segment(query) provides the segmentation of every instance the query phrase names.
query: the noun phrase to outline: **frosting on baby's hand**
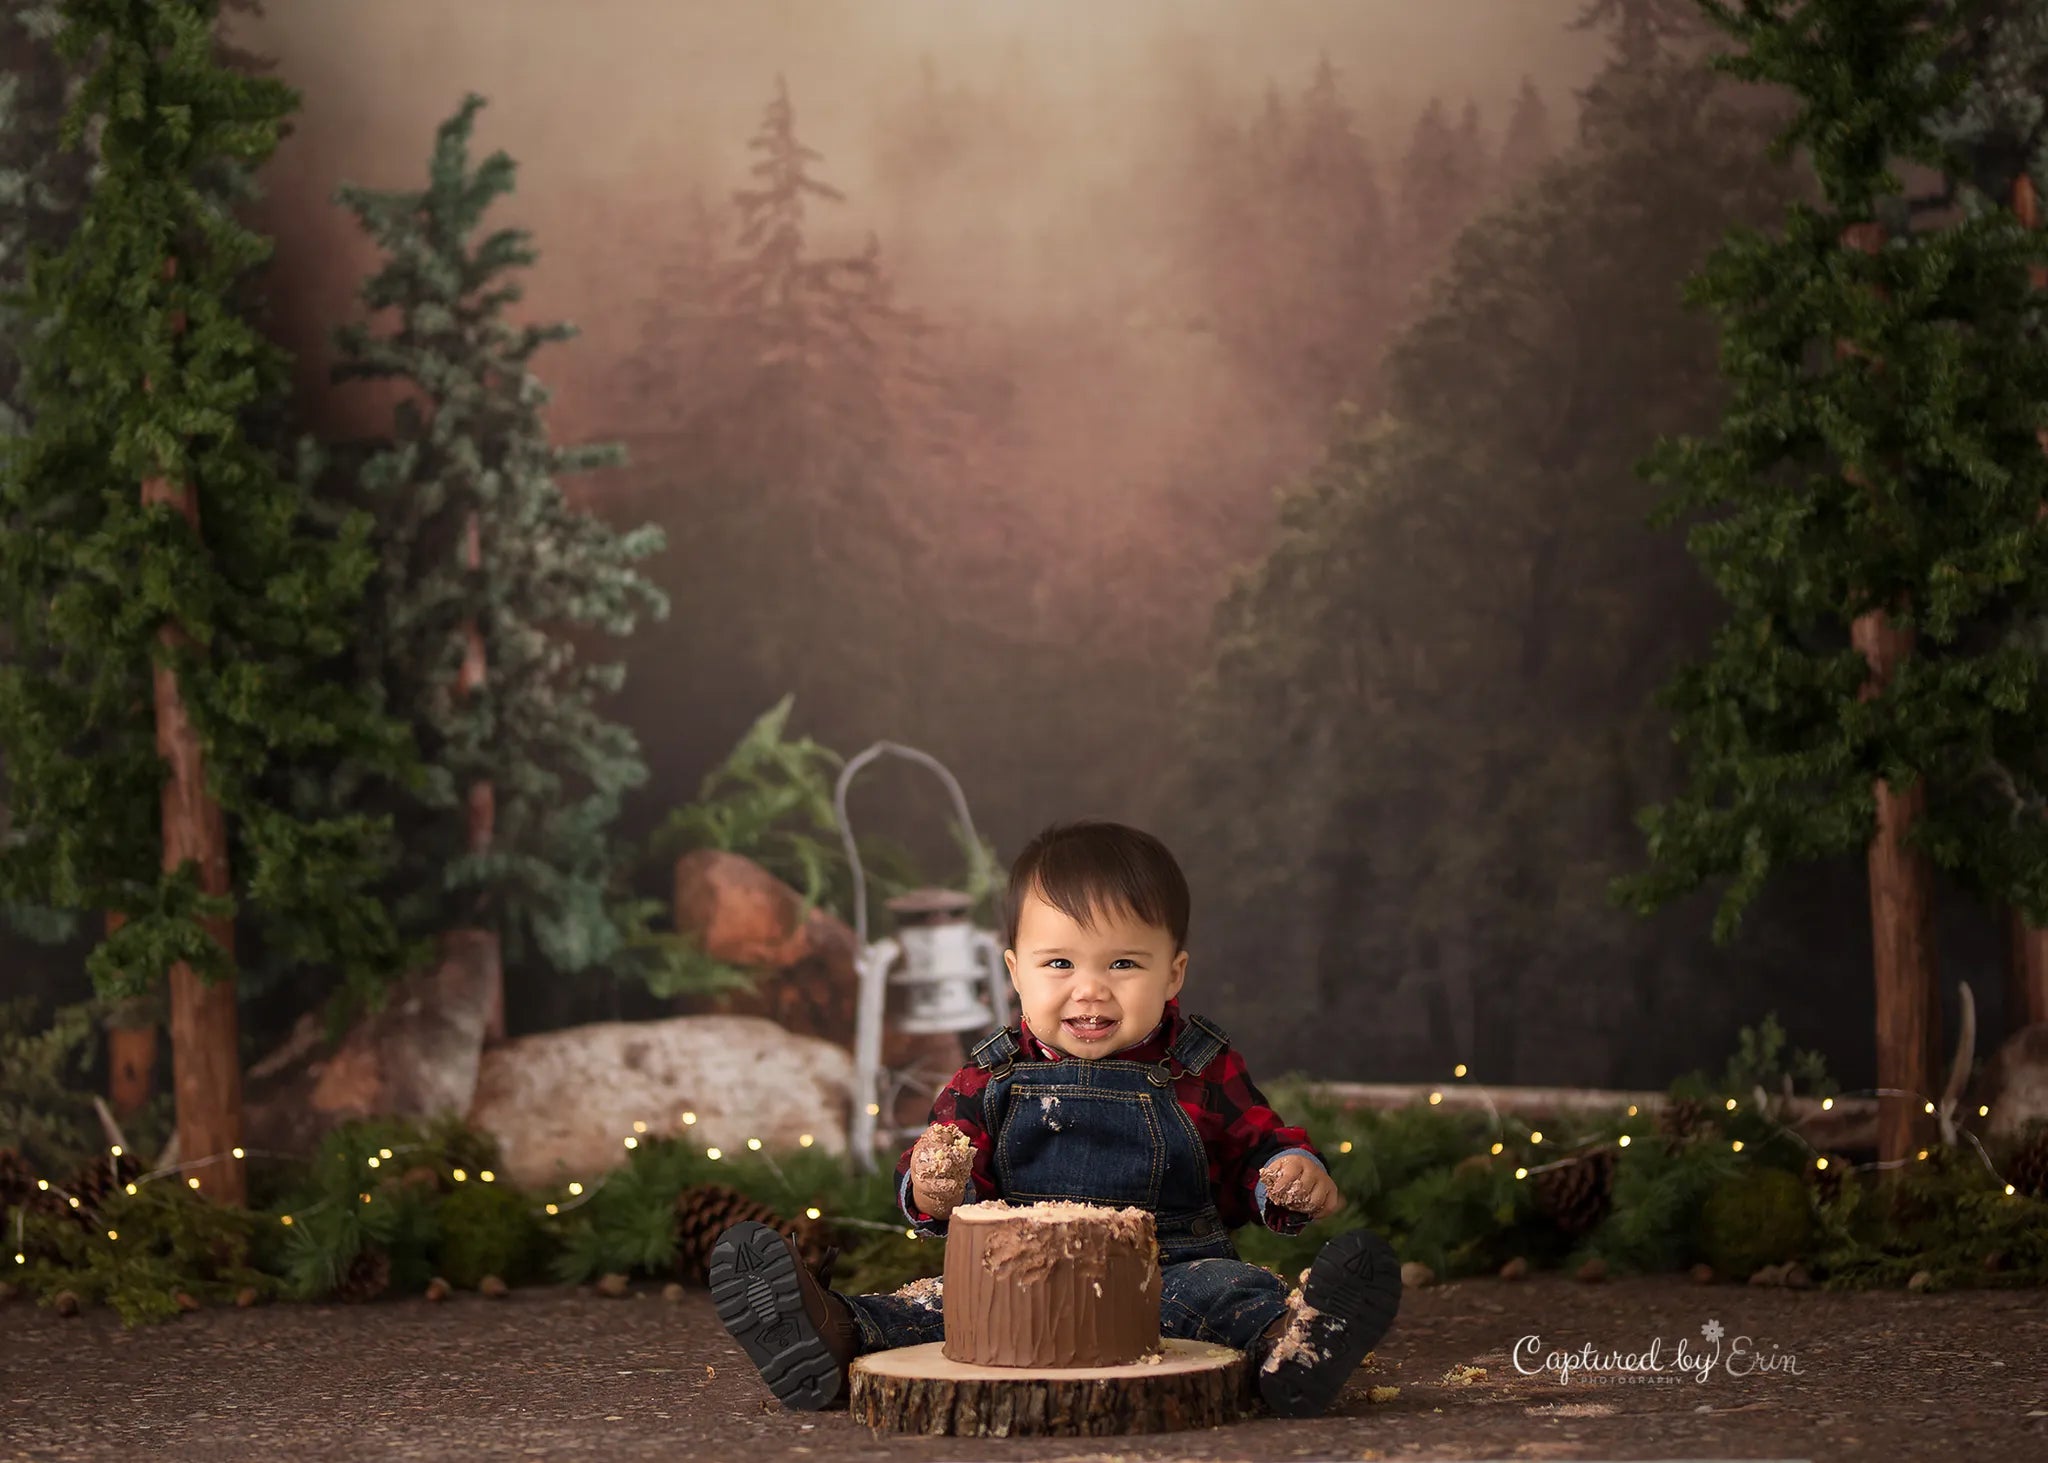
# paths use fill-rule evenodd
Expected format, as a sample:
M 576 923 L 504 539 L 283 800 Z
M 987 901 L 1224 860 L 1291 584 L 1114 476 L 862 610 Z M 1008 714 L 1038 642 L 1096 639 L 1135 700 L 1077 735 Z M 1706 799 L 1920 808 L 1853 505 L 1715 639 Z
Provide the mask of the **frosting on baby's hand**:
M 936 1219 L 945 1219 L 962 1201 L 973 1169 L 973 1145 L 971 1139 L 956 1127 L 942 1123 L 932 1125 L 919 1139 L 912 1152 L 910 1166 L 912 1193 L 920 1211 Z

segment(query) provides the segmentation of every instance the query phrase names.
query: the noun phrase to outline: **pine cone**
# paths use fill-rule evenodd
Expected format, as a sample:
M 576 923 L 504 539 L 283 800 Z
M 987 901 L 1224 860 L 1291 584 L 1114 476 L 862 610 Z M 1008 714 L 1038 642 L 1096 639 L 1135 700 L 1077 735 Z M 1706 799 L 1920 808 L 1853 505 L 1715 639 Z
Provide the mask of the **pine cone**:
M 95 1213 L 109 1197 L 123 1191 L 127 1185 L 137 1181 L 143 1172 L 142 1163 L 133 1155 L 125 1152 L 117 1157 L 112 1155 L 88 1160 L 66 1181 L 64 1187 L 80 1200 L 81 1207 L 70 1210 L 81 1222 L 89 1225 L 95 1222 Z
M 807 1219 L 785 1220 L 772 1209 L 722 1184 L 701 1184 L 682 1191 L 674 1202 L 677 1218 L 674 1275 L 679 1281 L 704 1283 L 712 1248 L 726 1229 L 741 1221 L 753 1220 L 794 1238 L 806 1263 L 816 1265 L 823 1257 L 827 1230 L 824 1222 Z
M 1579 1156 L 1563 1166 L 1536 1174 L 1535 1199 L 1538 1210 L 1551 1218 L 1561 1232 L 1576 1239 L 1594 1229 L 1608 1213 L 1615 1163 L 1614 1150 L 1602 1147 Z
M 1809 1158 L 1806 1165 L 1806 1178 L 1818 1201 L 1824 1206 L 1834 1204 L 1839 1197 L 1850 1164 L 1839 1154 L 1829 1154 Z M 1826 1162 L 1826 1168 L 1819 1167 L 1822 1156 Z
M 0 1148 L 0 1212 L 16 1205 L 30 1205 L 33 1201 L 32 1196 L 39 1192 L 35 1186 L 35 1177 L 28 1163 L 13 1148 Z
M 390 1283 L 391 1263 L 388 1254 L 376 1248 L 364 1248 L 358 1252 L 347 1268 L 333 1292 L 333 1299 L 351 1303 L 368 1301 L 383 1293 Z
M 1665 1104 L 1657 1113 L 1657 1128 L 1665 1137 L 1667 1150 L 1675 1151 L 1700 1134 L 1708 1127 L 1707 1105 L 1698 1099 L 1679 1098 Z
M 2020 1195 L 2037 1198 L 2048 1197 L 2048 1124 L 2034 1124 L 2006 1166 L 2006 1178 Z

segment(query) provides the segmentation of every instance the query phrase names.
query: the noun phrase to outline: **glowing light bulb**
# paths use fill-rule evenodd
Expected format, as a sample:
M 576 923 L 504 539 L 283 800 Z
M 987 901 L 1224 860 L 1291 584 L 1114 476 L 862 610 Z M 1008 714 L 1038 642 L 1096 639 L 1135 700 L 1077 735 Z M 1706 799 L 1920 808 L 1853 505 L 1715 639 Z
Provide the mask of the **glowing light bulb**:
M 801 1147 L 807 1148 L 811 1146 L 816 1142 L 813 1134 L 805 1133 L 799 1136 L 799 1143 Z
M 479 1177 L 482 1182 L 487 1183 L 492 1183 L 495 1179 L 495 1175 L 493 1171 L 485 1170 L 480 1172 Z
M 194 1176 L 187 1179 L 188 1185 L 195 1190 L 201 1188 L 201 1182 L 198 1177 Z
M 1540 1144 L 1543 1140 L 1540 1130 L 1531 1132 L 1530 1141 L 1533 1144 Z
M 1929 1114 L 1932 1114 L 1936 1111 L 1934 1102 L 1929 1101 L 1924 1103 L 1924 1111 Z
M 368 1206 L 372 1201 L 372 1196 L 368 1193 L 361 1193 L 359 1196 L 362 1203 Z
M 1340 1153 L 1350 1153 L 1353 1149 L 1353 1144 L 1351 1140 L 1343 1140 L 1339 1146 Z
M 907 1228 L 905 1232 L 907 1237 L 913 1239 L 917 1239 L 917 1231 L 913 1228 Z
M 1617 1146 L 1626 1147 L 1630 1145 L 1631 1139 L 1629 1135 L 1624 1134 L 1619 1137 Z
M 635 1149 L 638 1145 L 638 1137 L 628 1136 L 623 1139 L 623 1145 L 628 1149 Z
M 1439 1091 L 1432 1091 L 1429 1096 L 1429 1103 L 1432 1105 L 1440 1105 L 1443 1099 L 1443 1094 Z
M 371 1156 L 367 1161 L 367 1165 L 372 1168 L 376 1168 L 380 1166 L 381 1162 L 380 1158 L 376 1156 Z
M 545 1207 L 547 1214 L 554 1215 L 559 1213 L 558 1206 L 554 1203 L 550 1202 Z
M 1527 1177 L 1528 1170 L 1524 1167 L 1518 1167 L 1515 1171 L 1515 1176 L 1517 1180 L 1521 1180 Z
M 880 1111 L 879 1104 L 870 1102 L 866 1107 L 867 1113 L 872 1116 L 879 1115 Z
M 394 1155 L 393 1150 L 387 1147 L 379 1149 L 379 1156 L 384 1159 L 391 1159 Z
M 1980 1117 L 1988 1116 L 1989 1111 L 1989 1107 L 1981 1104 L 1977 1112 Z
M 578 1181 L 572 1181 L 568 1186 L 568 1191 L 572 1196 L 581 1195 L 584 1191 L 584 1186 Z
M 245 1150 L 241 1147 L 237 1146 L 231 1150 L 233 1157 L 238 1160 L 244 1159 L 246 1156 Z
M 107 1236 L 110 1241 L 118 1240 L 118 1235 L 117 1231 L 111 1229 L 107 1231 Z
M 636 1134 L 643 1134 L 647 1132 L 647 1125 L 644 1121 L 636 1120 L 633 1124 L 633 1129 Z
M 1823 1171 L 1829 1167 L 1829 1160 L 1824 1156 L 1816 1158 L 1816 1168 Z
M 1732 1111 L 1737 1108 L 1737 1100 L 1733 1098 L 1728 1098 L 1725 1103 L 1726 1109 Z
M 1501 1154 L 1504 1150 L 1504 1144 L 1496 1141 L 1491 1147 L 1491 1153 L 1495 1155 Z
M 681 1123 L 686 1126 L 693 1125 L 698 1121 L 697 1114 L 692 1111 L 686 1111 L 681 1114 Z
M 1632 1117 L 1638 1115 L 1639 1110 L 1637 1105 L 1631 1104 L 1626 1111 L 1626 1115 Z
M 17 1264 L 26 1264 L 26 1258 L 24 1253 L 17 1252 L 15 1256 L 15 1260 Z
M 457 1168 L 452 1171 L 452 1178 L 458 1182 L 465 1182 L 468 1176 L 466 1170 L 461 1168 Z
M 1920 1149 L 1917 1154 L 1917 1160 L 1926 1160 L 1930 1151 L 1926 1149 Z
M 293 1222 L 293 1216 L 286 1214 L 281 1217 L 281 1223 L 285 1226 L 290 1226 Z
M 37 1179 L 37 1186 L 40 1191 L 48 1191 L 50 1187 L 49 1182 L 45 1179 Z
M 1461 1078 L 1467 1074 L 1468 1068 L 1466 1064 L 1461 1062 L 1454 1067 L 1454 1076 Z
M 131 1182 L 125 1186 L 125 1192 L 130 1195 L 134 1195 L 138 1192 L 138 1188 L 136 1184 Z
M 81 1207 L 81 1201 L 75 1196 L 70 1196 L 68 1201 L 71 1207 L 76 1208 Z
M 2006 1195 L 2011 1196 L 2016 1193 L 2015 1185 L 2007 1184 L 2004 1191 Z
M 805 1212 L 807 1218 L 814 1220 L 821 1218 L 821 1211 L 816 1207 L 808 1207 Z
M 122 1154 L 123 1150 L 121 1144 L 113 1144 L 110 1149 L 110 1155 L 118 1157 Z
M 719 1161 L 722 1157 L 722 1150 L 717 1147 L 711 1147 L 706 1150 L 707 1158 L 713 1161 Z
M 1821 1106 L 1823 1110 L 1831 1110 L 1835 1100 L 1831 1097 L 1822 1099 Z
M 746 1140 L 746 1145 L 749 1150 L 758 1151 L 762 1148 L 761 1140 L 756 1137 L 751 1137 Z
M 1732 1151 L 1741 1152 L 1743 1145 L 1741 1140 L 1734 1140 L 1731 1145 Z

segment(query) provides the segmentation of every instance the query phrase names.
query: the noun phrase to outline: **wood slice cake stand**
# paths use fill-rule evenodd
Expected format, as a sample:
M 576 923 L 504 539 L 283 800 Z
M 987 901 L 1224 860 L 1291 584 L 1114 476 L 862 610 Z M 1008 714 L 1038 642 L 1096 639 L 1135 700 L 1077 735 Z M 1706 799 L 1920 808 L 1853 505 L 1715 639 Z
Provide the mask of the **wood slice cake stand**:
M 1165 1339 L 1162 1360 L 1113 1367 L 1058 1369 L 978 1366 L 946 1359 L 942 1342 L 874 1353 L 855 1359 L 851 1371 L 850 1414 L 877 1431 L 963 1436 L 1106 1435 L 1212 1427 L 1237 1420 L 1252 1411 L 1252 1380 L 1246 1356 L 1235 1349 L 1204 1342 Z
M 945 1341 L 861 1356 L 851 1367 L 849 1406 L 853 1416 L 877 1431 L 979 1436 L 1119 1434 L 1207 1427 L 1235 1420 L 1251 1409 L 1252 1380 L 1246 1356 L 1231 1347 L 1160 1337 L 1160 1273 L 1153 1215 L 1139 1208 L 1116 1209 L 1064 1202 L 1016 1206 L 994 1201 L 954 1209 L 948 1236 L 943 1291 Z

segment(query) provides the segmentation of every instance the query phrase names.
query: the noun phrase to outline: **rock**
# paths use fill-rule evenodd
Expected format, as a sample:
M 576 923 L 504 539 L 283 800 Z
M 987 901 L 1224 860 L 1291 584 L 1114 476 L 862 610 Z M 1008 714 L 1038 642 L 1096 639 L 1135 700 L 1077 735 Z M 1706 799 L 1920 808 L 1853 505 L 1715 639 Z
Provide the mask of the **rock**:
M 1401 1272 L 1403 1289 L 1423 1288 L 1433 1285 L 1436 1280 L 1435 1272 L 1427 1265 L 1417 1260 L 1402 1263 Z
M 1706 1285 L 1715 1283 L 1718 1277 L 1713 1267 L 1706 1263 L 1702 1262 L 1694 1264 L 1689 1272 L 1692 1280 L 1697 1284 Z
M 64 1317 L 75 1317 L 81 1312 L 79 1297 L 73 1292 L 66 1290 L 57 1293 L 53 1299 L 53 1308 L 58 1315 Z
M 1754 1286 L 1782 1287 L 1788 1284 L 1787 1276 L 1791 1270 L 1795 1268 L 1791 1261 L 1786 1263 L 1762 1266 L 1749 1276 L 1748 1284 Z
M 1907 1287 L 1909 1291 L 1922 1292 L 1933 1286 L 1934 1278 L 1930 1271 L 1922 1270 L 1916 1272 L 1910 1277 Z
M 1525 1258 L 1518 1256 L 1512 1258 L 1503 1265 L 1499 1273 L 1499 1278 L 1510 1281 L 1518 1281 L 1526 1278 L 1528 1271 L 1528 1265 Z
M 460 931 L 445 939 L 439 964 L 403 977 L 382 1009 L 363 1018 L 334 1046 L 327 1041 L 322 1018 L 315 1012 L 302 1017 L 285 1044 L 248 1070 L 243 1084 L 246 1144 L 284 1153 L 309 1154 L 326 1133 L 343 1122 L 378 1115 L 430 1117 L 467 1113 L 473 1102 L 488 1019 L 499 977 L 495 941 L 474 931 Z
M 607 1273 L 598 1280 L 595 1287 L 599 1294 L 609 1298 L 621 1298 L 629 1293 L 629 1278 L 623 1273 Z
M 1584 1262 L 1577 1270 L 1576 1277 L 1579 1281 L 1587 1283 L 1603 1283 L 1608 1277 L 1608 1266 L 1602 1258 L 1594 1257 Z
M 671 1281 L 664 1286 L 661 1293 L 663 1301 L 671 1303 L 679 1303 L 686 1297 L 686 1288 L 678 1282 Z
M 2021 1028 L 2007 1039 L 1983 1066 L 1970 1101 L 1963 1110 L 1974 1124 L 1976 1108 L 1982 1104 L 1990 1107 L 1989 1117 L 1982 1119 L 1984 1136 L 1993 1139 L 2016 1139 L 2032 1120 L 2048 1118 L 2048 1021 Z
M 505 1281 L 494 1275 L 485 1275 L 478 1285 L 479 1293 L 488 1298 L 496 1299 L 505 1297 L 510 1289 Z
M 762 1018 L 699 1015 L 647 1022 L 601 1023 L 522 1037 L 492 1048 L 483 1057 L 470 1122 L 495 1137 L 501 1147 L 501 1179 L 536 1189 L 600 1175 L 629 1157 L 622 1141 L 642 1120 L 655 1135 L 687 1133 L 692 1142 L 740 1153 L 751 1136 L 771 1148 L 794 1149 L 806 1132 L 823 1152 L 844 1152 L 852 1082 L 851 1059 L 843 1049 L 815 1038 L 797 1036 Z M 686 1130 L 679 1121 L 685 1111 L 697 1115 Z
M 186 1291 L 177 1291 L 174 1297 L 175 1304 L 181 1312 L 189 1313 L 198 1311 L 201 1307 L 201 1302 L 195 1297 Z
M 426 1287 L 425 1294 L 426 1299 L 431 1302 L 439 1302 L 444 1301 L 449 1297 L 452 1288 L 445 1278 L 437 1276 L 431 1279 Z
M 240 1308 L 252 1308 L 261 1302 L 261 1295 L 257 1288 L 252 1286 L 245 1286 L 238 1291 L 236 1297 L 236 1305 Z
M 821 907 L 803 914 L 800 893 L 751 860 L 726 851 L 694 850 L 677 861 L 674 884 L 675 930 L 693 935 L 711 958 L 757 972 L 757 990 L 709 998 L 683 998 L 678 1008 L 692 1014 L 723 1013 L 766 1016 L 793 1033 L 824 1039 L 851 1052 L 857 1029 L 858 976 L 855 965 L 857 937 L 851 926 Z M 882 1061 L 886 1067 L 907 1068 L 922 1064 L 949 1076 L 965 1062 L 964 1047 L 957 1035 L 909 1035 L 884 1021 Z M 920 1126 L 929 1109 L 928 1095 L 906 1092 L 893 1118 L 901 1126 Z M 902 994 L 893 988 L 888 993 L 889 1011 L 896 1011 Z M 870 930 L 871 940 L 888 932 Z

